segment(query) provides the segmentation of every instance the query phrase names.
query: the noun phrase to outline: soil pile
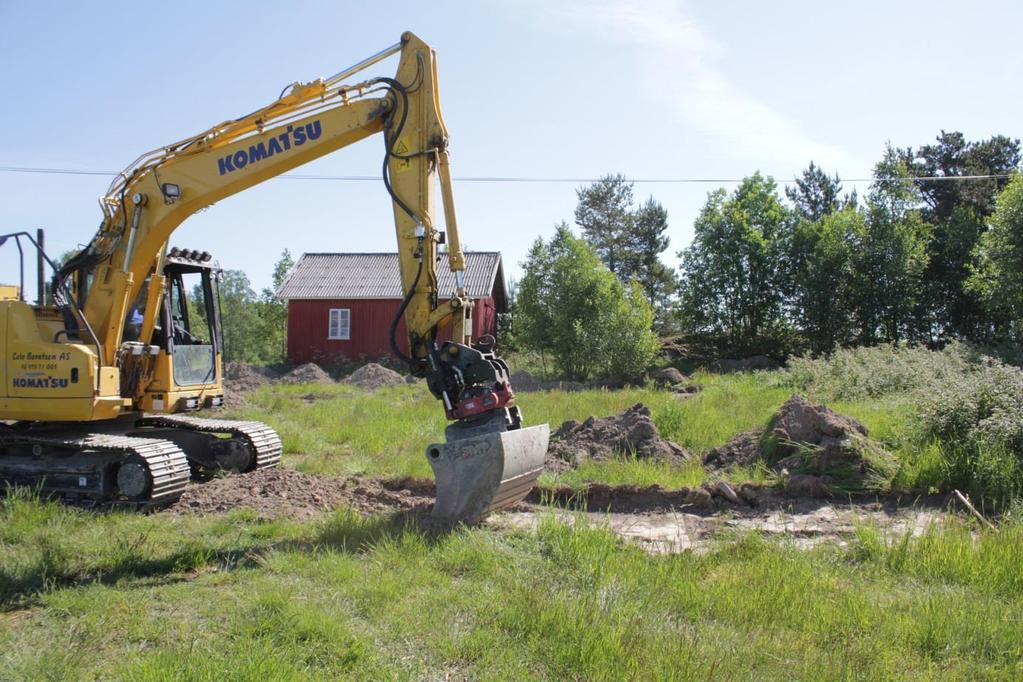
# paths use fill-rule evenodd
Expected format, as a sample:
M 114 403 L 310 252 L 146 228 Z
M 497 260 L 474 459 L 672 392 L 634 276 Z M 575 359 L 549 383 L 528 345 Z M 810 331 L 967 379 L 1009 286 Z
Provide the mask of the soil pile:
M 314 363 L 307 363 L 294 368 L 280 379 L 280 383 L 287 384 L 322 384 L 333 383 L 333 379 L 320 367 Z
M 710 450 L 704 457 L 704 466 L 714 469 L 725 469 L 736 466 L 749 467 L 753 466 L 762 459 L 761 452 L 761 443 L 764 433 L 763 428 L 737 434 L 732 440 L 721 446 Z
M 369 363 L 358 369 L 343 380 L 343 382 L 369 390 L 375 390 L 382 387 L 404 385 L 406 382 L 403 376 L 399 373 L 375 363 Z
M 660 387 L 671 387 L 682 384 L 687 383 L 687 378 L 679 369 L 672 367 L 665 367 L 654 372 L 651 376 L 656 385 Z
M 662 438 L 650 415 L 650 409 L 642 404 L 636 404 L 621 414 L 597 419 L 592 416 L 582 423 L 571 420 L 566 422 L 554 433 L 548 450 L 547 468 L 556 471 L 577 467 L 589 460 L 605 460 L 623 456 L 634 456 L 638 458 L 647 458 L 674 463 L 681 463 L 689 458 L 688 453 L 678 445 Z
M 818 496 L 837 493 L 886 492 L 898 468 L 897 459 L 870 437 L 867 428 L 850 417 L 838 414 L 823 405 L 814 405 L 800 396 L 792 396 L 775 414 L 765 431 L 744 432 L 722 447 L 711 450 L 704 458 L 705 465 L 718 469 L 736 465 L 749 466 L 761 462 L 785 476 L 786 486 L 792 494 Z
M 335 508 L 350 507 L 361 513 L 371 514 L 429 509 L 433 502 L 434 491 L 432 483 L 403 481 L 389 482 L 348 478 L 344 479 L 306 474 L 294 470 L 272 468 L 217 479 L 204 483 L 190 485 L 177 503 L 168 509 L 171 514 L 200 514 L 221 513 L 236 509 L 250 509 L 261 518 L 309 519 Z
M 241 392 L 252 391 L 277 379 L 278 375 L 271 369 L 238 362 L 228 362 L 224 371 L 225 387 L 228 391 Z

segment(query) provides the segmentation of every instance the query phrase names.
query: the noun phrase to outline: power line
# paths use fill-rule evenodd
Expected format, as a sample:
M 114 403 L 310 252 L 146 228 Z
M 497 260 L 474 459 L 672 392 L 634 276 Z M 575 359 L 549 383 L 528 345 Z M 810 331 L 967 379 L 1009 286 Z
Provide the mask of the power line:
M 569 177 L 476 176 L 457 176 L 452 179 L 459 182 L 490 183 L 530 183 L 545 184 L 568 183 L 576 184 L 598 182 L 601 178 Z M 0 172 L 32 174 L 52 174 L 94 176 L 116 176 L 119 172 L 100 170 L 92 170 L 15 166 L 0 166 Z M 739 184 L 745 179 L 725 178 L 634 178 L 626 181 L 637 184 Z M 288 180 L 338 181 L 379 181 L 379 175 L 324 175 L 287 173 L 273 178 Z M 910 182 L 933 181 L 961 181 L 1011 178 L 1012 174 L 988 174 L 984 175 L 943 176 L 922 176 L 905 178 Z M 875 178 L 839 178 L 843 182 L 872 182 Z

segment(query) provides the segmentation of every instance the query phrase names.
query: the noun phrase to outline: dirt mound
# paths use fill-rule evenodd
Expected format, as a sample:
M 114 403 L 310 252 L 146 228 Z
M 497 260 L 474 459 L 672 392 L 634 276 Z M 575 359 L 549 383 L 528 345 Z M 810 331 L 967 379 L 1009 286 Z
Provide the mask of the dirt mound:
M 224 371 L 225 389 L 230 392 L 245 392 L 254 390 L 277 379 L 278 375 L 271 369 L 239 362 L 228 362 L 225 367 Z
M 899 466 L 895 457 L 870 437 L 867 428 L 850 417 L 838 414 L 823 405 L 814 405 L 800 396 L 793 396 L 782 405 L 765 430 L 742 433 L 726 444 L 707 453 L 704 458 L 704 465 L 718 469 L 737 465 L 748 466 L 761 462 L 782 475 L 791 494 L 803 496 L 818 496 L 826 494 L 888 491 Z
M 800 396 L 793 396 L 781 408 L 769 425 L 764 443 L 774 467 L 792 473 L 792 483 L 796 483 L 797 476 L 818 477 L 819 481 L 804 479 L 799 481 L 800 485 L 812 489 L 818 482 L 823 489 L 835 489 L 847 492 L 887 491 L 899 465 L 894 456 L 869 437 L 866 427 L 850 417 L 837 414 L 825 406 L 811 404 Z
M 333 383 L 333 379 L 320 367 L 314 363 L 307 363 L 294 368 L 280 379 L 280 382 L 286 384 L 320 384 Z
M 375 390 L 382 387 L 402 385 L 406 383 L 404 377 L 399 373 L 376 363 L 369 363 L 358 369 L 342 381 L 368 390 Z
M 748 467 L 754 465 L 761 460 L 761 440 L 764 434 L 764 429 L 759 429 L 741 433 L 725 444 L 708 452 L 704 457 L 704 465 L 714 469 L 725 469 L 736 466 Z
M 279 518 L 308 519 L 338 507 L 351 507 L 361 513 L 370 514 L 428 509 L 432 505 L 434 492 L 432 483 L 403 481 L 391 483 L 368 479 L 326 477 L 302 473 L 294 470 L 273 468 L 220 478 L 204 483 L 190 485 L 177 503 L 168 509 L 171 514 L 202 514 L 221 513 L 236 509 L 250 509 L 261 518 Z
M 672 367 L 667 367 L 658 370 L 652 373 L 651 377 L 657 386 L 662 387 L 670 387 L 687 382 L 687 378 L 679 369 Z
M 597 419 L 592 416 L 582 423 L 571 420 L 566 422 L 553 434 L 547 457 L 547 468 L 557 471 L 578 466 L 589 460 L 604 460 L 622 456 L 632 456 L 676 463 L 680 463 L 688 459 L 688 453 L 678 445 L 662 438 L 650 415 L 650 409 L 641 404 L 636 404 L 621 414 Z
M 223 407 L 230 410 L 238 410 L 248 408 L 250 403 L 246 397 L 244 391 L 234 390 L 229 384 L 225 382 L 225 390 Z

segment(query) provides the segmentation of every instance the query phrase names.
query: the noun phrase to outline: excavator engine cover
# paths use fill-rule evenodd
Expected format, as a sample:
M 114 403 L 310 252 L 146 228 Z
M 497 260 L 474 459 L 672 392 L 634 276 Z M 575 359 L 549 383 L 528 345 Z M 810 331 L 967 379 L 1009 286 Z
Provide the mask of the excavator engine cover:
M 494 430 L 478 429 L 463 431 L 451 427 L 447 428 L 448 443 L 431 445 L 426 449 L 427 458 L 433 470 L 437 487 L 433 516 L 441 521 L 472 523 L 477 522 L 490 512 L 509 507 L 525 498 L 543 471 L 549 439 L 549 426 L 545 424 L 511 430 Z

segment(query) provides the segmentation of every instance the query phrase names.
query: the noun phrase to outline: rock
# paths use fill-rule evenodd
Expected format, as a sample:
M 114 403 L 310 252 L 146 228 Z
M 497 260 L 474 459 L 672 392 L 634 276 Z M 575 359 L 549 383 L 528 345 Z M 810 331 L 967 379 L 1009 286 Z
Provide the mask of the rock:
M 703 386 L 699 384 L 680 384 L 672 387 L 672 392 L 681 395 L 686 395 L 688 396 L 697 394 L 703 390 Z
M 693 488 L 688 492 L 686 499 L 686 503 L 700 509 L 709 509 L 713 507 L 713 501 L 710 492 L 703 488 Z
M 368 390 L 376 390 L 383 387 L 403 385 L 407 382 L 401 374 L 376 363 L 369 363 L 357 369 L 342 382 Z
M 651 377 L 657 386 L 662 387 L 672 387 L 683 383 L 687 381 L 687 377 L 675 367 L 665 367 L 654 372 Z
M 777 496 L 773 489 L 762 485 L 747 482 L 740 485 L 738 491 L 738 495 L 749 505 L 755 507 L 760 507 L 769 505 L 777 499 Z
M 420 380 L 419 378 L 412 375 L 407 375 L 404 380 L 406 384 L 417 384 Z
M 638 403 L 621 414 L 602 418 L 590 417 L 582 423 L 572 420 L 564 422 L 552 436 L 548 452 L 549 458 L 560 460 L 575 468 L 589 460 L 603 460 L 622 457 L 648 458 L 671 463 L 682 463 L 690 457 L 683 448 L 661 437 L 647 407 Z
M 738 505 L 742 504 L 742 501 L 735 491 L 724 481 L 718 480 L 711 484 L 711 492 L 727 500 L 733 504 Z

